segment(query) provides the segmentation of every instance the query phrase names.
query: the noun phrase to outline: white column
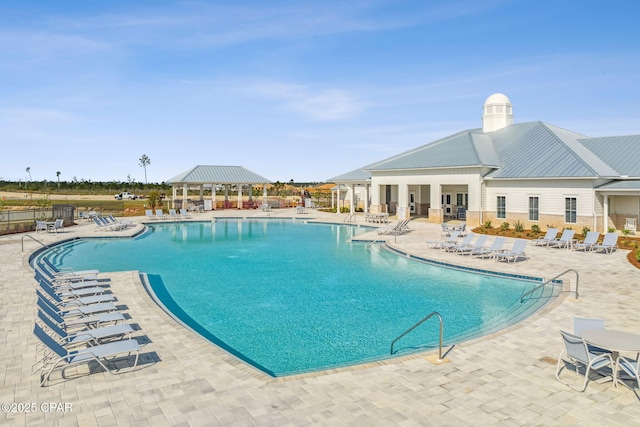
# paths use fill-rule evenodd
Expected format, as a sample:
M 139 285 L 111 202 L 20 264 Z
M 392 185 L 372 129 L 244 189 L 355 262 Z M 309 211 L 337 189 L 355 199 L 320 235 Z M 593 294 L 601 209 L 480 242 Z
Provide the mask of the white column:
M 398 185 L 398 205 L 396 210 L 396 214 L 398 215 L 398 219 L 409 219 L 410 214 L 409 209 L 409 191 L 407 183 L 402 183 Z M 398 214 L 400 213 L 404 210 L 404 216 L 401 218 Z
M 607 194 L 604 194 L 603 209 L 603 228 L 602 233 L 606 233 L 608 229 L 609 206 L 609 198 Z
M 370 186 L 367 182 L 367 184 L 365 184 L 365 192 L 364 211 L 365 213 L 369 213 L 369 206 L 370 190 Z
M 188 208 L 188 203 L 187 201 L 188 197 L 187 184 L 183 184 L 182 204 L 182 207 L 186 209 Z
M 242 195 L 243 185 L 241 184 L 237 184 L 238 194 L 237 208 L 240 209 L 242 209 Z
M 212 209 L 215 210 L 216 208 L 216 185 L 212 183 L 211 195 L 212 201 Z
M 204 200 L 204 188 L 203 184 L 200 184 L 199 188 L 199 192 L 200 200 Z
M 228 200 L 228 184 L 224 184 L 224 208 L 226 209 L 227 204 Z
M 355 213 L 355 201 L 356 197 L 355 190 L 355 184 L 351 184 L 351 190 L 350 209 L 350 213 L 353 214 Z
M 263 205 L 266 205 L 267 199 L 267 183 L 264 183 L 263 186 Z

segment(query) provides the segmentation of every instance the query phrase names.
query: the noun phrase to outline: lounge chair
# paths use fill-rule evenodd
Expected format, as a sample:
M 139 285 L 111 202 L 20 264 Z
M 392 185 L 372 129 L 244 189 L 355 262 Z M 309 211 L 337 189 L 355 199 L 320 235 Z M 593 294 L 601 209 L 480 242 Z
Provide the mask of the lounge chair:
M 38 299 L 55 311 L 63 318 L 67 319 L 68 318 L 83 317 L 103 313 L 109 313 L 117 310 L 116 306 L 110 302 L 99 303 L 88 305 L 79 305 L 64 307 L 66 306 L 60 306 L 51 301 L 47 298 L 36 288 L 36 292 Z
M 78 219 L 83 220 L 90 221 L 91 219 L 91 217 L 88 212 L 84 212 L 80 211 L 79 213 L 78 211 Z
M 162 209 L 156 209 L 155 214 L 156 219 L 163 219 L 165 218 L 165 214 L 164 214 Z
M 90 345 L 98 345 L 103 343 L 108 340 L 122 339 L 127 335 L 129 340 L 134 331 L 131 325 L 124 323 L 96 328 L 88 328 L 69 333 L 58 325 L 55 321 L 50 318 L 42 311 L 38 311 L 37 318 L 45 327 L 58 336 L 57 342 L 62 345 L 69 347 L 81 344 Z
M 377 231 L 379 235 L 386 234 L 392 234 L 394 235 L 403 234 L 409 231 L 408 227 L 407 223 L 408 225 L 409 220 L 403 220 L 398 222 L 395 226 L 391 227 L 389 227 L 379 228 Z
M 444 223 L 441 223 L 441 237 L 448 237 L 452 231 L 446 222 L 442 222 Z
M 192 218 L 191 216 L 185 208 L 180 208 L 180 213 L 181 217 L 187 219 Z
M 623 230 L 629 230 L 627 231 L 633 234 L 636 234 L 636 218 L 626 218 L 625 224 Z
M 483 249 L 486 241 L 488 237 L 486 234 L 478 235 L 478 238 L 475 243 L 470 244 L 465 246 L 461 245 L 458 247 L 456 247 L 454 251 L 460 255 L 470 254 L 477 250 Z
M 49 258 L 45 257 L 40 258 L 40 262 L 46 266 L 52 273 L 54 277 L 63 277 L 80 280 L 97 280 L 97 274 L 99 274 L 99 270 L 95 269 L 81 270 L 75 270 L 71 268 L 65 267 L 58 267 L 53 264 Z
M 432 248 L 441 248 L 445 247 L 442 245 L 455 242 L 460 233 L 459 231 L 453 231 L 447 239 L 436 241 L 427 241 L 427 244 L 433 244 Z
M 492 244 L 489 248 L 484 248 L 474 249 L 470 254 L 480 258 L 493 258 L 495 254 L 501 251 L 507 238 L 504 237 L 496 237 Z
M 54 293 L 63 299 L 78 298 L 90 296 L 101 295 L 105 293 L 105 288 L 99 286 L 83 287 L 75 289 L 64 287 L 57 287 L 41 275 L 36 277 L 36 279 L 42 288 Z
M 556 369 L 556 379 L 563 384 L 568 386 L 573 389 L 577 390 L 567 383 L 560 380 L 560 373 L 563 367 L 566 367 L 566 363 L 570 363 L 574 365 L 576 374 L 581 374 L 579 369 L 582 365 L 585 367 L 583 387 L 578 391 L 582 392 L 586 389 L 589 378 L 589 374 L 591 370 L 597 371 L 607 367 L 614 371 L 614 363 L 610 353 L 597 354 L 591 353 L 588 349 L 587 343 L 581 338 L 577 336 L 564 331 L 560 331 L 564 344 L 564 348 L 560 354 Z M 563 356 L 566 356 L 567 360 L 563 359 Z
M 527 240 L 521 239 L 516 239 L 515 243 L 510 251 L 498 252 L 494 254 L 494 259 L 497 261 L 502 261 L 506 260 L 508 262 L 512 261 L 514 262 L 521 258 L 526 259 L 526 255 L 524 251 L 528 242 Z
M 606 233 L 601 244 L 594 244 L 592 252 L 596 252 L 603 249 L 605 253 L 611 253 L 619 247 L 617 247 L 618 233 Z
M 170 219 L 177 221 L 179 221 L 183 218 L 177 214 L 175 209 L 169 209 L 169 215 Z
M 116 300 L 115 296 L 108 294 L 95 294 L 88 296 L 81 296 L 73 291 L 69 291 L 61 293 L 57 293 L 54 288 L 48 285 L 44 281 L 40 281 L 40 288 L 49 296 L 56 306 L 66 309 L 83 306 L 89 306 L 95 304 L 106 303 L 110 303 Z
M 51 351 L 53 355 L 46 355 L 43 359 L 43 364 L 40 375 L 40 386 L 44 385 L 54 369 L 61 364 L 65 365 L 62 374 L 64 378 L 64 369 L 69 366 L 75 365 L 81 363 L 88 363 L 93 360 L 97 362 L 100 366 L 110 373 L 115 373 L 106 366 L 105 362 L 111 361 L 119 355 L 126 354 L 127 359 L 133 353 L 135 353 L 135 360 L 131 369 L 135 369 L 139 360 L 140 346 L 136 340 L 131 339 L 113 342 L 71 351 L 67 350 L 52 338 L 37 324 L 34 325 L 34 333 Z M 56 358 L 55 363 L 50 363 Z M 47 365 L 51 365 L 50 369 Z
M 37 282 L 44 281 L 56 291 L 62 291 L 79 290 L 89 288 L 99 287 L 104 289 L 104 283 L 100 282 L 96 280 L 78 281 L 74 281 L 56 280 L 56 278 L 46 274 L 39 268 L 36 268 L 34 277 Z
M 454 241 L 452 242 L 445 242 L 442 244 L 442 248 L 444 249 L 448 252 L 455 251 L 456 248 L 460 247 L 464 247 L 470 245 L 475 235 L 474 233 L 470 233 L 459 243 Z
M 56 219 L 53 224 L 48 224 L 47 227 L 47 231 L 49 232 L 53 232 L 58 233 L 58 231 L 63 231 L 64 229 L 64 220 L 62 219 Z
M 589 231 L 584 240 L 580 242 L 572 244 L 572 250 L 578 250 L 591 251 L 596 244 L 600 234 L 599 232 L 595 232 Z
M 145 211 L 145 215 L 146 219 L 154 220 L 157 219 L 153 212 L 154 211 L 150 209 L 146 209 Z
M 558 228 L 549 228 L 546 233 L 544 237 L 539 237 L 534 241 L 536 246 L 540 245 L 543 246 L 547 246 L 550 241 L 554 241 L 556 238 L 558 232 Z
M 565 229 L 559 239 L 555 239 L 548 242 L 547 247 L 570 248 L 573 241 L 573 237 L 575 233 L 575 230 Z
M 69 330 L 80 327 L 85 328 L 90 327 L 95 328 L 101 325 L 124 322 L 125 318 L 122 313 L 116 312 L 98 313 L 79 317 L 71 316 L 63 317 L 58 309 L 46 301 L 38 298 L 37 305 L 38 309 L 46 314 L 50 318 L 60 327 L 66 330 Z

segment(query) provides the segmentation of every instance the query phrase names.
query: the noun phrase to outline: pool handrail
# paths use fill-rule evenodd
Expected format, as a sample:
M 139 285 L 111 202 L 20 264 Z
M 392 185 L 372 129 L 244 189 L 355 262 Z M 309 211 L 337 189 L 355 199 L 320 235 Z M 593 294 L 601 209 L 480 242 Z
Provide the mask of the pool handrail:
M 433 311 L 411 327 L 405 331 L 392 341 L 391 345 L 390 354 L 393 355 L 394 344 L 400 339 L 416 328 L 434 315 L 438 317 L 439 321 L 439 350 L 437 362 L 443 362 L 442 356 L 443 336 L 443 319 L 441 315 L 437 312 Z
M 563 275 L 570 272 L 575 272 L 576 276 L 575 299 L 577 300 L 579 296 L 579 289 L 578 291 L 579 283 L 579 272 L 574 269 L 568 269 L 560 273 L 552 278 L 543 280 L 543 282 L 539 284 L 529 291 L 523 294 L 520 299 L 520 303 L 523 303 L 525 297 L 549 283 L 551 283 L 558 278 Z

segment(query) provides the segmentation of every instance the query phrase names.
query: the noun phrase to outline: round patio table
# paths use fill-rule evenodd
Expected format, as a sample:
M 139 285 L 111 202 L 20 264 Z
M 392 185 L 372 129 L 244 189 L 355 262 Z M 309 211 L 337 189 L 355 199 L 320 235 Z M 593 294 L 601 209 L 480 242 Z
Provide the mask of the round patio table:
M 608 329 L 599 329 L 597 330 L 587 330 L 583 331 L 582 336 L 586 341 L 594 345 L 611 351 L 616 353 L 623 352 L 631 352 L 640 353 L 640 335 L 638 334 L 623 331 Z

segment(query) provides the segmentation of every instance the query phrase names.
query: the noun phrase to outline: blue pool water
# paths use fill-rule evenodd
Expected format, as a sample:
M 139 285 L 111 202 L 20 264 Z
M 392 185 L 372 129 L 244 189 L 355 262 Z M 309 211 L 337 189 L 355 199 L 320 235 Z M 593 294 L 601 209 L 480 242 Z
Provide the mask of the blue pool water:
M 304 223 L 297 221 L 268 219 L 264 220 L 225 220 L 210 222 L 153 224 L 148 232 L 136 238 L 90 238 L 65 243 L 62 249 L 46 253 L 56 264 L 77 269 L 97 268 L 103 271 L 138 270 L 147 274 L 154 292 L 182 321 L 213 342 L 273 376 L 280 376 L 360 363 L 389 357 L 391 341 L 430 312 L 438 311 L 445 320 L 444 338 L 447 345 L 500 329 L 528 315 L 547 300 L 538 297 L 520 305 L 520 296 L 535 285 L 531 282 L 458 271 L 411 260 L 367 244 L 348 241 L 368 229 L 352 226 Z M 438 343 L 438 324 L 435 317 L 398 342 L 395 347 L 401 355 L 432 348 Z

